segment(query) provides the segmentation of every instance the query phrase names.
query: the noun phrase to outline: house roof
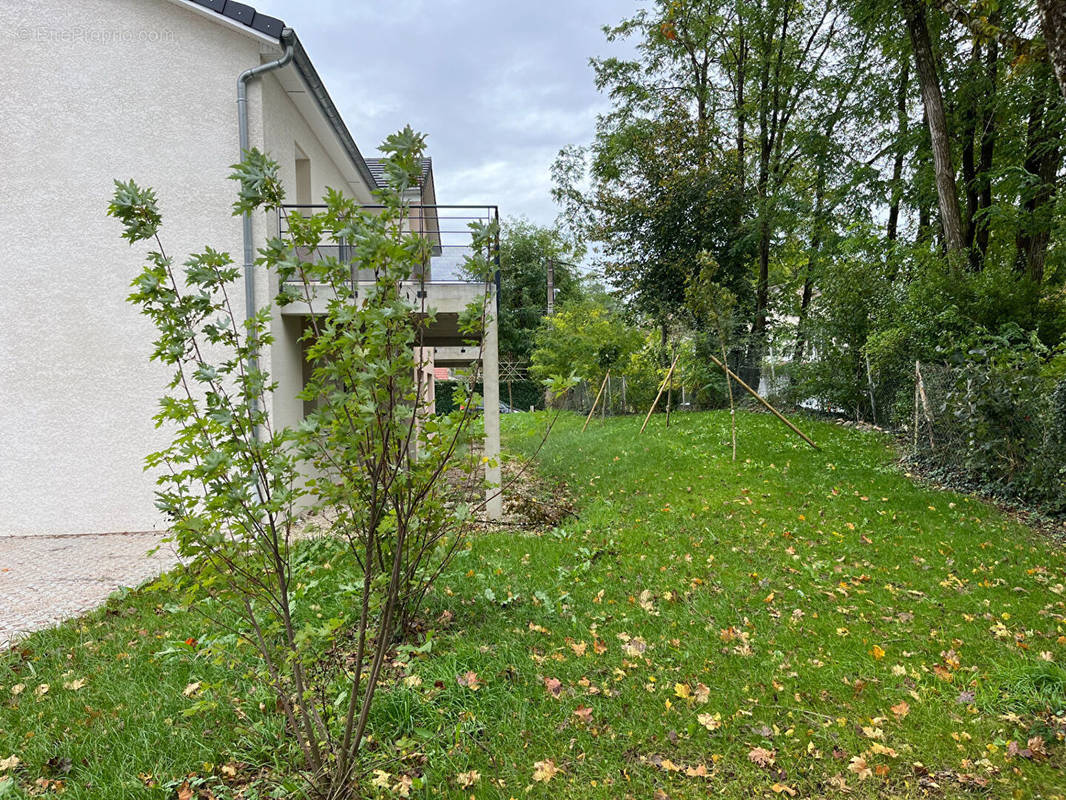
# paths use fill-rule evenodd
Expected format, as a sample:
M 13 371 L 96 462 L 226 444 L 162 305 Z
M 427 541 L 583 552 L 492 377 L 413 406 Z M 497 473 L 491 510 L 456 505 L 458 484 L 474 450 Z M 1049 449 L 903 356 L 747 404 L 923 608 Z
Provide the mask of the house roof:
M 344 149 L 370 189 L 380 185 L 363 157 L 305 50 L 294 31 L 281 20 L 258 12 L 251 6 L 231 0 L 188 0 L 192 3 L 214 12 L 220 16 L 241 24 L 263 35 L 276 40 L 283 47 L 292 42 L 294 48 L 293 64 L 310 91 L 322 113 L 334 131 Z
M 384 159 L 375 157 L 365 159 L 366 163 L 378 186 L 385 189 L 386 183 L 384 165 Z M 432 171 L 432 159 L 428 157 L 422 159 L 422 168 L 420 180 L 420 185 L 425 185 Z

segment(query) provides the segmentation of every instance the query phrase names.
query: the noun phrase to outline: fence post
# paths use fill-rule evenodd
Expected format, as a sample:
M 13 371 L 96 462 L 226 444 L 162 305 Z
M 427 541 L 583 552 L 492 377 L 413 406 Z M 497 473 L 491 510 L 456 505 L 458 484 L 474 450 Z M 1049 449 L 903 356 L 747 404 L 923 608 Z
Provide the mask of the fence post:
M 919 371 L 919 363 L 916 359 L 915 367 L 914 384 L 913 411 L 913 435 L 912 454 L 917 456 L 918 444 L 918 436 L 919 412 L 918 407 L 919 401 L 918 384 L 920 372 Z

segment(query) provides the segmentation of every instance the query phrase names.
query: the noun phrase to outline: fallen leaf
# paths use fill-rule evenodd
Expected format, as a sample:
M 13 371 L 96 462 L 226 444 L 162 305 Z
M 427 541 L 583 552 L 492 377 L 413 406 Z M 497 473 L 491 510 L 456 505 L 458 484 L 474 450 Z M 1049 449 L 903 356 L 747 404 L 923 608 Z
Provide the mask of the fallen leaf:
M 698 714 L 697 718 L 698 722 L 709 731 L 714 731 L 722 727 L 721 717 L 720 713 L 711 714 L 709 713 Z
M 557 698 L 561 696 L 562 690 L 562 684 L 560 680 L 556 678 L 545 678 L 543 682 L 546 689 L 552 697 Z
M 905 701 L 901 701 L 897 704 L 892 706 L 890 710 L 899 719 L 903 719 L 909 714 L 910 708 L 909 704 Z
M 177 800 L 192 800 L 194 793 L 188 781 L 184 781 L 177 789 Z
M 557 774 L 561 771 L 550 758 L 545 760 L 534 763 L 533 780 L 537 782 L 548 782 Z
M 191 697 L 198 693 L 201 686 L 201 682 L 192 682 L 187 685 L 183 691 L 183 695 L 186 697 Z
M 573 715 L 579 718 L 583 723 L 588 724 L 591 722 L 592 714 L 592 710 L 590 707 L 580 706 L 574 710 Z
M 477 691 L 482 685 L 478 678 L 477 673 L 473 671 L 468 671 L 461 675 L 457 676 L 457 683 L 461 686 L 468 688 L 473 691 Z
M 21 761 L 16 755 L 12 755 L 6 759 L 0 759 L 0 772 L 4 772 L 15 769 Z
M 481 774 L 475 770 L 470 770 L 472 771 L 456 774 L 456 780 L 459 786 L 465 789 L 473 786 L 481 779 Z
M 748 759 L 753 763 L 759 766 L 766 768 L 774 765 L 775 761 L 775 752 L 761 747 L 756 747 L 748 752 Z
M 873 776 L 873 770 L 868 766 L 866 758 L 860 755 L 852 758 L 847 769 L 858 776 L 860 780 L 864 780 Z
M 772 791 L 778 794 L 785 793 L 791 797 L 796 797 L 797 791 L 788 786 L 780 783 L 774 783 L 771 787 Z
M 86 684 L 87 680 L 83 678 L 72 681 L 63 684 L 64 688 L 68 690 L 77 691 L 83 688 Z

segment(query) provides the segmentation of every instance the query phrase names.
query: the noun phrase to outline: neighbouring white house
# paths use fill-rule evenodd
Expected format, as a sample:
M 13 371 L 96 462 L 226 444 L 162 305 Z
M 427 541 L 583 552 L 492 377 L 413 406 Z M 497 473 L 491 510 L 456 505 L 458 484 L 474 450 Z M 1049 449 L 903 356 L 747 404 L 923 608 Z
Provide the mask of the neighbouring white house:
M 116 177 L 156 189 L 164 216 L 164 244 L 178 259 L 207 245 L 226 251 L 241 265 L 271 236 L 283 233 L 281 220 L 262 213 L 244 223 L 230 212 L 236 185 L 227 178 L 243 147 L 258 147 L 277 160 L 292 204 L 313 205 L 329 186 L 372 206 L 381 165 L 362 155 L 296 34 L 279 20 L 225 0 L 0 0 L 0 23 L 4 31 L 4 114 L 0 131 L 4 292 L 0 296 L 0 535 L 49 535 L 157 530 L 166 526 L 154 503 L 155 476 L 143 470 L 144 455 L 162 446 L 164 434 L 151 421 L 169 374 L 147 360 L 154 329 L 126 299 L 145 252 L 120 240 L 120 224 L 105 215 Z M 261 356 L 280 385 L 270 410 L 278 426 L 297 422 L 302 416 L 303 355 L 298 341 L 308 310 L 290 306 L 272 320 L 277 342 Z M 471 363 L 471 347 L 461 348 L 456 316 L 483 286 L 453 281 L 433 283 L 431 265 L 425 290 L 439 317 L 427 340 L 426 368 Z M 411 221 L 433 240 L 440 257 L 462 251 L 465 219 L 494 217 L 496 207 L 437 207 L 431 164 L 427 161 Z M 485 381 L 486 456 L 496 456 L 500 447 L 495 321 L 485 333 L 481 356 Z M 248 289 L 258 308 L 278 289 L 253 266 L 235 297 Z M 498 492 L 487 505 L 490 516 L 501 513 Z M 499 482 L 498 469 L 490 465 L 488 479 Z

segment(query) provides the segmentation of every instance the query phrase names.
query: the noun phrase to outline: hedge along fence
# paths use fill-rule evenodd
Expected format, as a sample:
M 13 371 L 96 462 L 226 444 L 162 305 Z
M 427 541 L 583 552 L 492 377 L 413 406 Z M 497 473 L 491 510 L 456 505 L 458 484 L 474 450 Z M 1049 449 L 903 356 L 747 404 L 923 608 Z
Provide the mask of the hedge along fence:
M 500 381 L 500 401 L 519 411 L 528 411 L 531 406 L 538 410 L 544 409 L 545 387 L 539 381 L 527 380 Z M 435 385 L 436 414 L 445 414 L 458 409 L 458 405 L 455 399 L 457 380 L 438 380 Z M 479 381 L 474 387 L 477 394 L 483 397 L 483 384 Z
M 972 488 L 1005 499 L 1021 500 L 1051 514 L 1066 516 L 1066 357 L 1048 359 L 1015 349 L 1004 349 L 993 354 L 973 353 L 956 363 L 923 363 L 916 365 L 912 417 L 908 424 L 912 458 L 940 481 L 965 488 Z

